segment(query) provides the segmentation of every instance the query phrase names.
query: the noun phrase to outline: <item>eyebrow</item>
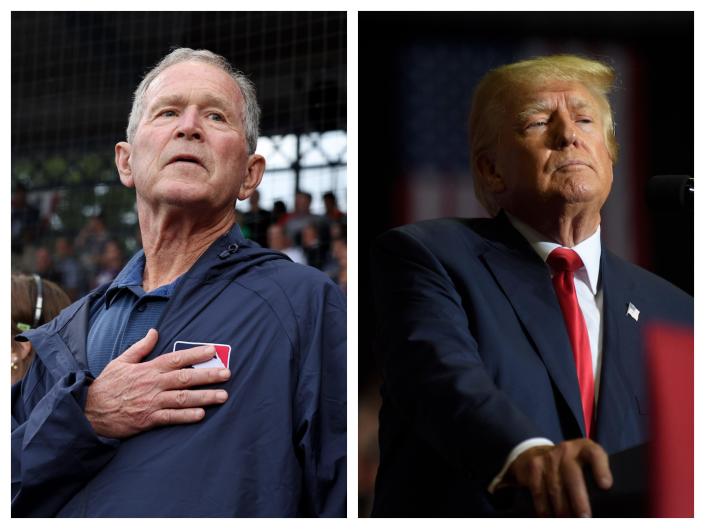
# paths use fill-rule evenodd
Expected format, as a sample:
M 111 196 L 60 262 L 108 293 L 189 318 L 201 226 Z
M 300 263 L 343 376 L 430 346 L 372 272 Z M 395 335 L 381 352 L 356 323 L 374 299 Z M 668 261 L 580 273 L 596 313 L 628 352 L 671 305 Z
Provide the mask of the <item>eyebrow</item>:
M 517 114 L 517 120 L 520 122 L 526 121 L 531 116 L 542 113 L 551 114 L 556 108 L 556 104 L 548 100 L 544 99 L 530 102 Z M 586 109 L 593 109 L 592 105 L 583 99 L 575 97 L 571 97 L 568 101 L 569 109 L 573 111 L 580 111 Z
M 231 102 L 217 95 L 211 94 L 206 94 L 198 98 L 197 103 L 199 106 L 206 107 L 215 107 L 223 111 L 228 114 L 232 113 L 231 106 L 232 106 Z M 155 99 L 149 107 L 150 112 L 157 108 L 165 106 L 186 106 L 189 102 L 187 98 L 182 95 L 176 94 L 170 95 L 160 96 Z

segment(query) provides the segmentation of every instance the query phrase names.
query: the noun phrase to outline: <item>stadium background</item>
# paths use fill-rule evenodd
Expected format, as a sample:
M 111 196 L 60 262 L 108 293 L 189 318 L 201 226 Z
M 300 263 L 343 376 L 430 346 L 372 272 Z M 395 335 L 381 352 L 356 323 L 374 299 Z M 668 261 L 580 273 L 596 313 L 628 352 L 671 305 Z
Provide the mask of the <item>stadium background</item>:
M 59 235 L 74 240 L 93 216 L 101 214 L 112 237 L 119 241 L 127 258 L 140 247 L 133 191 L 121 186 L 114 164 L 114 144 L 124 139 L 133 91 L 146 71 L 174 47 L 205 48 L 225 56 L 234 66 L 247 74 L 256 84 L 262 115 L 258 152 L 267 158 L 267 169 L 260 190 L 260 206 L 269 210 L 278 199 L 291 211 L 297 189 L 312 193 L 311 213 L 323 214 L 322 193 L 333 190 L 341 210 L 346 210 L 346 53 L 346 13 L 317 12 L 224 13 L 220 12 L 12 12 L 12 123 L 13 248 L 12 271 L 33 272 L 35 250 L 42 246 L 50 247 Z M 27 201 L 39 211 L 40 220 L 25 241 L 14 239 L 16 190 L 26 189 Z M 249 211 L 247 200 L 237 205 L 240 212 Z

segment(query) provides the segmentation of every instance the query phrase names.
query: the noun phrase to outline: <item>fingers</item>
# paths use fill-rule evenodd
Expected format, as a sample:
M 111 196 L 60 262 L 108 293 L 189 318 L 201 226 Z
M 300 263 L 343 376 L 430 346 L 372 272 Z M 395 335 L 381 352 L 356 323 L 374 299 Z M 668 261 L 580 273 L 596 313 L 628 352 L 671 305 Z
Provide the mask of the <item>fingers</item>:
M 197 386 L 209 385 L 223 382 L 229 379 L 231 374 L 230 369 L 214 368 L 212 369 L 181 369 L 167 373 L 161 375 L 160 387 L 165 390 L 178 389 L 182 389 Z
M 158 340 L 158 332 L 154 329 L 150 329 L 144 337 L 135 343 L 118 357 L 119 360 L 129 363 L 138 363 L 152 351 Z
M 151 421 L 150 428 L 158 426 L 162 426 L 194 423 L 200 421 L 205 415 L 205 410 L 198 408 L 194 409 L 163 409 L 155 411 L 150 417 Z
M 544 482 L 553 515 L 560 517 L 570 516 L 571 512 L 570 506 L 563 483 L 564 477 L 561 473 L 560 460 L 559 455 L 555 452 L 546 457 L 546 469 L 544 475 Z
M 164 354 L 153 360 L 156 366 L 164 372 L 171 371 L 192 366 L 196 364 L 210 360 L 215 356 L 215 348 L 212 346 L 198 346 L 196 347 Z
M 518 457 L 510 469 L 517 483 L 529 488 L 537 516 L 592 516 L 591 507 L 583 472 L 582 465 L 586 463 L 590 464 L 596 480 L 603 488 L 609 488 L 612 484 L 612 475 L 609 468 L 609 459 L 602 447 L 587 438 L 563 442 L 554 447 L 539 447 L 529 449 Z
M 592 517 L 589 498 L 586 487 L 582 469 L 578 461 L 572 458 L 563 460 L 561 473 L 563 477 L 563 487 L 570 503 L 570 509 L 565 510 L 570 514 L 571 510 L 575 516 L 582 517 Z
M 528 481 L 528 487 L 531 494 L 534 507 L 537 516 L 542 517 L 546 517 L 551 515 L 551 511 L 549 505 L 549 500 L 544 471 L 544 459 L 536 457 L 530 461 L 528 469 L 529 476 Z
M 195 408 L 212 405 L 221 404 L 227 400 L 228 395 L 225 390 L 219 389 L 217 390 L 175 390 L 162 392 L 159 396 L 159 407 L 166 409 L 180 409 Z
M 605 489 L 609 489 L 613 483 L 613 477 L 609 465 L 609 457 L 602 447 L 595 443 L 593 443 L 581 453 L 581 460 L 591 465 L 594 478 L 599 487 Z
M 558 463 L 559 469 L 557 473 L 560 477 L 563 501 L 559 500 L 553 504 L 557 514 L 563 516 L 573 515 L 583 517 L 588 517 L 592 516 L 589 496 L 582 466 L 586 463 L 590 464 L 596 481 L 603 488 L 609 488 L 612 484 L 612 476 L 609 466 L 609 459 L 603 448 L 593 441 L 586 439 L 580 439 L 562 443 L 558 446 L 554 456 L 558 456 Z

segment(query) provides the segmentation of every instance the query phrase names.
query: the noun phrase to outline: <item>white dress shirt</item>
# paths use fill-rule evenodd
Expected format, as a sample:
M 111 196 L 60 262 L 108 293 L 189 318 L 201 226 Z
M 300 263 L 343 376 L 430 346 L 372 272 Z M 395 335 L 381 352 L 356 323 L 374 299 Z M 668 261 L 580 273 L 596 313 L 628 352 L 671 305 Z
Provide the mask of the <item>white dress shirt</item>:
M 602 321 L 603 307 L 603 295 L 599 283 L 600 261 L 601 253 L 600 226 L 590 237 L 571 248 L 580 256 L 584 266 L 575 272 L 574 279 L 577 298 L 584 317 L 589 337 L 592 360 L 595 394 L 595 404 L 598 397 L 602 351 L 603 327 Z M 517 218 L 507 214 L 508 219 L 514 227 L 529 243 L 534 250 L 545 263 L 551 251 L 561 246 L 541 234 Z M 518 445 L 510 452 L 500 473 L 493 480 L 488 489 L 492 493 L 502 480 L 511 463 L 522 453 L 531 447 L 545 445 L 553 445 L 553 442 L 545 438 L 532 438 L 524 441 Z

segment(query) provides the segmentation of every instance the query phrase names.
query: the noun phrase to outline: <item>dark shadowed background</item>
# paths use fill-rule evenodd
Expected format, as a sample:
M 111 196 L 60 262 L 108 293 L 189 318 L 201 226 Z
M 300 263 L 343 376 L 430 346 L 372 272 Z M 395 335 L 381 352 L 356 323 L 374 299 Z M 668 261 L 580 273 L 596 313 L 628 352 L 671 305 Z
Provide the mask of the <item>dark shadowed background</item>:
M 484 13 L 359 13 L 359 153 L 360 181 L 359 302 L 360 354 L 359 377 L 360 405 L 359 463 L 360 515 L 368 513 L 376 469 L 376 415 L 379 404 L 379 375 L 374 346 L 374 313 L 370 286 L 370 243 L 378 234 L 394 226 L 433 217 L 485 215 L 474 199 L 467 144 L 467 119 L 473 87 L 490 68 L 537 55 L 574 52 L 608 62 L 617 70 L 617 87 L 611 99 L 615 113 L 620 154 L 612 194 L 603 211 L 603 233 L 606 245 L 614 252 L 662 276 L 692 294 L 693 290 L 693 213 L 685 210 L 660 211 L 648 205 L 645 198 L 646 184 L 654 174 L 693 175 L 693 71 L 694 63 L 693 12 L 641 12 L 574 12 Z

